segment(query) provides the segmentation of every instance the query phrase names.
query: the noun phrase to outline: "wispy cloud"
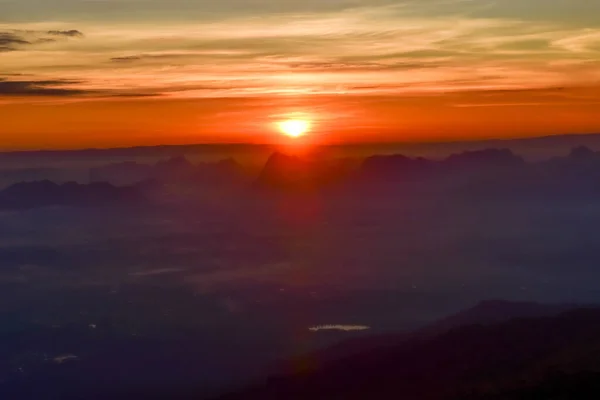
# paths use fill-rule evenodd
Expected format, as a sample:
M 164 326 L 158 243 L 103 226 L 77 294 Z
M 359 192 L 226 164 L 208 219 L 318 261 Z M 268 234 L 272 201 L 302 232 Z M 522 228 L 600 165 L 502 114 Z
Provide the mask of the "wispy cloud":
M 3 31 L 0 26 L 0 52 L 16 51 L 21 50 L 26 50 L 28 46 L 50 43 L 57 41 L 60 38 L 64 38 L 83 37 L 83 33 L 76 30 L 62 31 L 51 30 L 49 31 L 22 30 L 18 29 L 8 29 Z
M 84 36 L 84 34 L 77 30 L 72 30 L 51 30 L 47 32 L 50 35 L 57 36 L 74 37 L 78 37 L 80 38 Z
M 14 33 L 10 32 L 0 32 L 0 52 L 8 51 L 12 51 L 16 50 L 21 46 L 30 44 L 30 43 L 18 35 Z
M 80 83 L 76 81 L 57 80 L 37 81 L 26 81 L 22 80 L 14 81 L 8 81 L 0 78 L 0 96 L 50 96 L 54 97 L 73 96 L 85 94 L 86 92 L 78 89 L 74 89 L 69 87 Z
M 341 331 L 346 332 L 359 331 L 363 331 L 371 329 L 369 326 L 359 325 L 321 325 L 312 327 L 308 328 L 312 332 L 327 331 Z
M 85 92 L 96 90 L 130 91 L 174 98 L 279 95 L 381 94 L 434 93 L 470 90 L 492 90 L 582 85 L 600 80 L 600 72 L 596 61 L 600 56 L 600 26 L 581 27 L 549 17 L 545 20 L 519 18 L 508 12 L 518 6 L 505 0 L 507 9 L 488 1 L 454 0 L 427 0 L 423 1 L 369 1 L 363 8 L 351 1 L 337 1 L 327 7 L 299 8 L 283 0 L 277 13 L 272 7 L 273 2 L 255 1 L 256 12 L 206 15 L 197 22 L 164 20 L 160 23 L 109 21 L 88 21 L 78 29 L 64 22 L 62 31 L 50 26 L 62 26 L 55 22 L 35 22 L 0 26 L 0 47 L 3 69 L 11 73 L 28 73 L 42 80 L 67 79 L 80 81 L 76 88 Z M 37 42 L 18 32 L 37 32 Z M 148 1 L 148 7 L 159 6 L 160 1 Z

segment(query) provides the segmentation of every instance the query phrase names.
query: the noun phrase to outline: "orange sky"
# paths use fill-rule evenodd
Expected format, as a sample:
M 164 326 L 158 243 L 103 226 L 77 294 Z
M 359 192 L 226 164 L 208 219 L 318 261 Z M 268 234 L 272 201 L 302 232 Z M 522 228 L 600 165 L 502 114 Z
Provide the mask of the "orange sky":
M 183 0 L 145 0 L 143 9 L 138 2 L 87 2 L 64 0 L 54 3 L 38 0 L 7 0 L 0 3 L 0 149 L 73 148 L 216 142 L 272 143 L 281 140 L 275 128 L 277 120 L 299 117 L 313 121 L 314 131 L 304 140 L 322 143 L 454 140 L 600 132 L 600 3 L 581 0 L 451 0 L 394 1 L 388 0 L 307 0 L 303 1 L 231 0 L 190 2 Z
M 437 94 L 428 96 L 327 96 L 200 99 L 154 99 L 69 101 L 58 104 L 54 102 L 14 102 L 0 106 L 0 135 L 2 147 L 8 149 L 115 147 L 125 146 L 219 142 L 273 143 L 281 139 L 275 122 L 287 118 L 305 118 L 313 121 L 313 129 L 308 140 L 324 143 L 365 142 L 392 142 L 446 140 L 462 140 L 534 136 L 567 133 L 600 133 L 599 103 L 587 100 L 587 96 L 595 96 L 593 89 L 563 89 L 559 90 L 514 92 Z

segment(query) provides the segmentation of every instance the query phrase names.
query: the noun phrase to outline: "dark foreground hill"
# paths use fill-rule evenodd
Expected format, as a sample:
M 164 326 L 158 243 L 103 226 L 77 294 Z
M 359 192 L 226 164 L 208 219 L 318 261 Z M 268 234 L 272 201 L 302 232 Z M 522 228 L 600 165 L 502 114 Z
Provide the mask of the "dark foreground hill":
M 517 318 L 535 318 L 556 316 L 561 313 L 579 308 L 575 305 L 563 304 L 546 304 L 531 302 L 518 302 L 499 300 L 485 300 L 475 306 L 429 324 L 415 331 L 390 333 L 377 335 L 371 335 L 347 340 L 305 356 L 300 359 L 287 360 L 277 366 L 278 376 L 283 371 L 295 372 L 298 365 L 308 358 L 310 359 L 312 364 L 324 365 L 336 361 L 342 360 L 358 354 L 364 354 L 383 347 L 396 346 L 405 341 L 417 339 L 421 340 L 438 336 L 462 327 L 472 325 L 488 326 L 507 322 Z
M 223 399 L 379 399 L 395 398 L 418 399 L 452 399 L 469 391 L 484 395 L 512 390 L 533 390 L 546 384 L 546 377 L 560 372 L 565 379 L 586 379 L 597 371 L 596 345 L 600 343 L 600 310 L 585 309 L 561 313 L 566 306 L 494 301 L 486 302 L 412 334 L 379 336 L 357 340 L 308 356 L 320 368 L 284 376 L 279 368 L 280 377 L 271 379 L 266 385 L 242 390 Z M 226 354 L 210 348 L 217 338 L 229 334 L 232 341 L 235 336 L 227 332 L 214 332 L 215 337 L 203 330 L 167 330 L 162 333 L 147 331 L 134 336 L 117 321 L 101 320 L 99 325 L 72 324 L 52 327 L 38 324 L 18 324 L 0 331 L 0 398 L 15 400 L 43 399 L 128 400 L 199 400 L 213 397 L 228 386 L 224 367 L 234 359 L 247 382 L 256 379 L 248 375 L 247 366 L 253 364 L 252 351 L 232 342 L 232 351 Z M 115 306 L 130 301 L 129 297 L 115 297 Z M 174 303 L 182 300 L 175 295 Z
M 557 316 L 533 318 L 517 318 L 504 323 L 488 325 L 475 324 L 459 327 L 438 335 L 412 338 L 344 358 L 314 370 L 270 379 L 266 384 L 224 397 L 221 400 L 282 399 L 408 399 L 595 399 L 600 397 L 600 310 L 591 308 L 568 311 Z

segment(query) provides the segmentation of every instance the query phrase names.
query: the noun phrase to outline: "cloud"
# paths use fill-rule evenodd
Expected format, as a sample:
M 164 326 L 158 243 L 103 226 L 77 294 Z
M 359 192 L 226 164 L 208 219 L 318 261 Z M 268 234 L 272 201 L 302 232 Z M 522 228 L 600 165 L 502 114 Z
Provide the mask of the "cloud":
M 321 14 L 351 10 L 358 8 L 384 8 L 393 5 L 397 6 L 405 16 L 423 16 L 430 19 L 445 15 L 468 15 L 487 18 L 506 18 L 530 21 L 566 21 L 572 24 L 592 24 L 599 26 L 600 3 L 593 0 L 407 0 L 221 0 L 200 0 L 196 1 L 182 0 L 104 0 L 93 1 L 73 0 L 1 0 L 0 4 L 8 4 L 2 11 L 2 16 L 7 20 L 50 21 L 90 21 L 94 22 L 111 20 L 131 22 L 148 21 L 155 23 L 163 21 L 190 22 L 202 23 L 207 20 L 240 17 L 261 17 L 267 15 L 302 14 Z
M 144 93 L 133 92 L 127 93 L 108 93 L 107 92 L 106 97 L 120 98 L 144 98 L 157 97 L 163 94 L 162 92 L 158 91 L 155 93 L 150 92 Z
M 59 30 L 51 30 L 47 32 L 50 35 L 58 36 L 73 37 L 77 37 L 79 38 L 84 36 L 85 35 L 81 32 L 77 30 L 67 30 L 63 31 Z
M 346 332 L 359 331 L 363 331 L 371 329 L 369 326 L 359 325 L 322 325 L 318 326 L 310 327 L 309 331 L 313 332 L 324 331 L 342 331 Z
M 159 96 L 163 93 L 159 90 L 153 91 L 151 88 L 143 91 L 137 91 L 134 89 L 120 89 L 96 87 L 91 87 L 87 82 L 76 80 L 61 79 L 45 80 L 36 80 L 30 79 L 28 80 L 18 79 L 26 75 L 12 74 L 0 74 L 0 97 L 41 97 L 80 98 L 146 98 Z M 17 80 L 10 80 L 5 78 L 13 78 Z
M 56 97 L 73 96 L 85 94 L 87 92 L 83 90 L 64 87 L 80 83 L 75 81 L 58 80 L 32 81 L 9 81 L 0 78 L 0 96 L 49 96 Z
M 11 32 L 0 32 L 0 52 L 5 52 L 17 50 L 21 46 L 30 44 L 30 42 L 16 34 Z
M 149 22 L 111 20 L 79 22 L 81 31 L 75 29 L 53 30 L 50 23 L 26 23 L 16 26 L 22 32 L 37 32 L 35 38 L 7 31 L 26 43 L 6 42 L 3 67 L 7 72 L 23 72 L 43 79 L 49 76 L 83 81 L 82 90 L 112 91 L 119 96 L 150 93 L 182 98 L 268 95 L 393 94 L 531 88 L 580 85 L 600 79 L 598 65 L 590 61 L 600 58 L 600 29 L 577 27 L 554 20 L 528 21 L 497 11 L 501 17 L 487 14 L 488 0 L 432 0 L 378 1 L 333 0 L 326 5 L 308 0 L 299 6 L 297 2 L 252 0 L 254 14 L 237 13 L 245 1 L 223 0 L 239 7 L 227 15 L 207 14 L 197 21 L 163 19 Z M 14 49 L 33 49 L 36 53 L 26 59 Z M 158 0 L 145 0 L 149 6 L 168 5 Z M 518 7 L 516 0 L 500 0 L 511 7 Z M 83 37 L 84 30 L 86 39 L 82 41 L 66 39 Z M 225 11 L 228 7 L 214 6 Z
M 409 70 L 427 68 L 434 68 L 440 65 L 436 63 L 426 62 L 390 62 L 388 63 L 382 62 L 307 62 L 301 63 L 290 63 L 286 65 L 297 71 L 328 72 L 369 72 L 384 71 L 405 70 Z
M 77 38 L 84 37 L 82 32 L 75 30 L 62 31 L 56 30 L 45 31 L 27 30 L 13 29 L 11 30 L 0 31 L 0 52 L 7 52 L 20 50 L 24 50 L 27 46 L 31 46 L 37 44 L 52 43 L 57 41 L 57 37 L 68 38 L 72 37 Z
M 138 61 L 142 59 L 142 57 L 140 56 L 124 56 L 120 57 L 113 57 L 110 59 L 112 62 L 116 62 L 121 63 Z

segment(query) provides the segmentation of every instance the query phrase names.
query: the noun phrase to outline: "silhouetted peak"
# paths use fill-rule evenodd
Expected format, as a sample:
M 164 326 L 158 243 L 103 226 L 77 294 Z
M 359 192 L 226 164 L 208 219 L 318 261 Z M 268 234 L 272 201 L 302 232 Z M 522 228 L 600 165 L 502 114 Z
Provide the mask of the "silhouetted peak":
M 280 152 L 274 152 L 268 159 L 266 164 L 267 166 L 280 165 L 286 165 L 294 163 L 301 163 L 306 162 L 299 157 L 290 155 Z
M 110 182 L 122 186 L 134 184 L 149 178 L 152 172 L 153 166 L 149 164 L 143 164 L 132 161 L 128 161 L 124 162 L 111 164 L 90 169 L 90 182 Z
M 570 153 L 569 156 L 570 159 L 581 160 L 587 160 L 592 158 L 595 156 L 595 152 L 586 146 L 578 146 L 580 147 L 573 148 Z
M 507 149 L 483 149 L 485 150 L 468 151 L 458 154 L 451 155 L 446 159 L 445 163 L 454 166 L 488 165 L 495 166 L 515 166 L 525 164 L 525 162 L 523 158 L 514 154 L 511 150 Z
M 169 182 L 176 182 L 189 180 L 197 173 L 197 167 L 192 164 L 185 156 L 175 156 L 170 159 L 158 162 L 154 168 L 153 174 L 157 179 Z
M 157 168 L 164 169 L 184 169 L 193 167 L 192 163 L 184 156 L 175 156 L 163 161 L 159 161 L 156 165 Z
M 135 161 L 126 161 L 122 162 L 109 164 L 105 166 L 99 167 L 100 168 L 121 168 L 134 167 L 142 165 Z
M 269 174 L 276 174 L 284 176 L 290 179 L 300 178 L 307 174 L 314 172 L 325 164 L 306 157 L 301 157 L 278 152 L 276 152 L 270 156 L 262 172 Z
M 235 159 L 231 158 L 227 158 L 219 161 L 215 164 L 217 167 L 224 168 L 228 168 L 237 169 L 242 167 Z
M 519 302 L 500 300 L 486 300 L 480 302 L 473 307 L 462 311 L 449 317 L 437 322 L 423 330 L 423 333 L 437 333 L 456 328 L 457 327 L 472 324 L 479 324 L 483 325 L 492 324 L 503 322 L 516 318 L 533 318 L 557 315 L 561 312 L 575 308 L 575 305 L 565 304 L 545 304 L 533 302 Z
M 262 174 L 262 178 L 269 179 L 274 179 L 297 180 L 304 178 L 306 174 L 308 174 L 311 166 L 309 162 L 298 157 L 285 154 L 284 153 L 276 152 L 270 156 L 266 163 Z
M 364 164 L 367 165 L 380 165 L 378 166 L 403 165 L 409 163 L 414 160 L 410 158 L 399 154 L 393 155 L 377 155 L 369 157 L 365 160 Z
M 302 157 L 275 152 L 268 159 L 257 181 L 257 186 L 262 187 L 293 188 L 301 189 L 315 188 L 325 183 L 331 182 L 334 178 L 339 176 L 340 172 L 339 165 L 322 158 Z
M 118 188 L 114 185 L 110 183 L 106 182 L 95 182 L 88 185 L 87 185 L 89 188 L 97 190 L 110 190 Z M 84 186 L 86 185 L 81 185 Z
M 287 375 L 279 375 L 266 382 L 224 397 L 230 400 L 245 399 L 329 399 L 333 398 L 354 399 L 377 398 L 444 399 L 462 399 L 597 398 L 600 386 L 590 384 L 598 382 L 598 368 L 596 352 L 600 330 L 600 312 L 596 309 L 575 309 L 558 315 L 506 320 L 486 326 L 464 326 L 425 337 L 421 335 L 400 337 L 396 343 L 386 341 L 380 346 L 367 346 L 361 351 L 354 351 L 331 362 L 318 364 L 311 370 L 299 374 L 297 369 Z M 553 396 L 561 386 L 556 384 L 557 379 L 569 382 L 568 390 L 559 389 L 560 396 Z
M 366 158 L 363 164 L 363 167 L 368 168 L 380 169 L 395 168 L 401 168 L 407 166 L 428 163 L 429 161 L 423 158 L 413 158 L 407 157 L 401 154 L 395 154 L 391 155 L 378 155 Z
M 59 187 L 57 183 L 47 180 L 41 180 L 43 181 L 22 182 L 16 183 L 10 186 L 3 191 L 3 193 L 8 194 L 12 194 L 38 192 L 51 191 Z
M 0 191 L 0 208 L 16 209 L 21 208 L 31 208 L 55 205 L 86 205 L 135 200 L 140 198 L 133 188 L 120 188 L 106 182 L 102 182 L 87 184 L 82 184 L 75 182 L 68 182 L 63 184 L 59 184 L 45 180 L 47 181 L 28 182 L 18 183 Z
M 81 185 L 77 182 L 72 181 L 68 182 L 67 182 L 59 186 L 63 189 L 68 190 L 75 190 L 79 189 Z
M 472 312 L 473 310 L 485 311 L 512 310 L 517 309 L 532 308 L 545 307 L 539 303 L 522 301 L 522 302 L 502 300 L 500 299 L 490 299 L 481 301 L 473 307 L 467 310 Z
M 431 161 L 421 158 L 411 158 L 399 154 L 395 155 L 380 155 L 369 157 L 363 162 L 362 171 L 371 177 L 375 176 L 386 177 L 399 175 L 407 173 L 422 172 L 428 169 L 431 165 Z

